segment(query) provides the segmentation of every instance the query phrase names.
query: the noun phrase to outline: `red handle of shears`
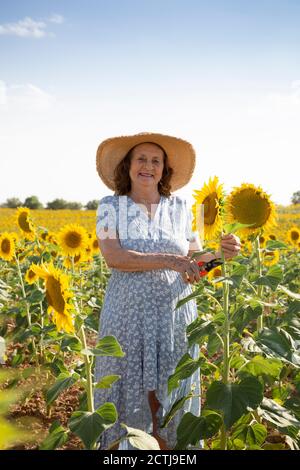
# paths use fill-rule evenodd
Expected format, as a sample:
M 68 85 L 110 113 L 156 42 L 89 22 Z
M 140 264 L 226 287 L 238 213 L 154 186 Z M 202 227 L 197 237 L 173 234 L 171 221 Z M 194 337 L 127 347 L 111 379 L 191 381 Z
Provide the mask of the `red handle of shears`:
M 209 273 L 205 270 L 201 270 L 200 272 L 200 276 L 203 277 Z M 203 267 L 201 266 L 205 265 L 205 262 L 200 261 L 197 263 L 199 267 Z

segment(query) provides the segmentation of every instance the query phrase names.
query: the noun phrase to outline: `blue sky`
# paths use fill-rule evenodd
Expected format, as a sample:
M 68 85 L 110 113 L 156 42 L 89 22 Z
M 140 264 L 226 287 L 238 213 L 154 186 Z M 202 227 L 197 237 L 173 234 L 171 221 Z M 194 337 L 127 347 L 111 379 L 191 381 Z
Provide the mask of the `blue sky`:
M 190 199 L 193 188 L 199 189 L 209 176 L 218 175 L 228 191 L 243 182 L 261 185 L 277 203 L 288 204 L 293 192 L 300 189 L 296 167 L 300 151 L 299 133 L 300 115 L 300 4 L 299 0 L 247 1 L 158 0 L 14 1 L 0 0 L 0 155 L 2 168 L 7 176 L 0 186 L 0 202 L 14 195 L 22 198 L 35 193 L 44 202 L 58 197 L 85 202 L 111 192 L 101 183 L 95 169 L 95 154 L 100 141 L 111 136 L 151 130 L 178 136 L 191 141 L 197 151 L 197 164 L 192 181 L 180 192 Z

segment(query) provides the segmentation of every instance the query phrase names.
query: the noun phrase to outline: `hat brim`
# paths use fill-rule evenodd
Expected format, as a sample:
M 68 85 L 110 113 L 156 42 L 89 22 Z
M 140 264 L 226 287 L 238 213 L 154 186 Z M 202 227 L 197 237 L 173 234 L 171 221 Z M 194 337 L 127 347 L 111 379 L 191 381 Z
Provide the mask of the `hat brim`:
M 186 185 L 191 178 L 195 167 L 195 151 L 192 145 L 188 142 L 182 139 L 175 137 L 158 133 L 143 132 L 138 134 L 126 136 L 121 136 L 105 139 L 99 146 L 97 150 L 96 161 L 96 165 L 98 173 L 103 182 L 111 189 L 115 191 L 114 175 L 114 171 L 119 162 L 123 159 L 130 149 L 136 145 L 145 142 L 151 142 L 159 144 L 165 151 L 168 157 L 169 166 L 174 170 L 170 181 L 171 187 L 171 191 L 177 190 Z

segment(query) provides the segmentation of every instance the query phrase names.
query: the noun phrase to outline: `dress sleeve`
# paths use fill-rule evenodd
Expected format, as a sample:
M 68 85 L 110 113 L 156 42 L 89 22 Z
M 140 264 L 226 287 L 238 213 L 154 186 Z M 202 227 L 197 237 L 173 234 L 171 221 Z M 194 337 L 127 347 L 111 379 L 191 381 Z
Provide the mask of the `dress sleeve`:
M 185 234 L 186 238 L 190 243 L 191 244 L 196 243 L 195 247 L 201 246 L 201 244 L 198 232 L 193 230 L 192 228 L 193 214 L 191 209 L 188 204 L 186 200 L 184 200 L 185 209 L 186 217 L 186 227 Z
M 118 230 L 117 223 L 118 217 L 116 203 L 116 198 L 113 196 L 104 196 L 99 202 L 96 214 L 96 233 L 99 239 L 112 238 L 117 238 L 118 234 Z

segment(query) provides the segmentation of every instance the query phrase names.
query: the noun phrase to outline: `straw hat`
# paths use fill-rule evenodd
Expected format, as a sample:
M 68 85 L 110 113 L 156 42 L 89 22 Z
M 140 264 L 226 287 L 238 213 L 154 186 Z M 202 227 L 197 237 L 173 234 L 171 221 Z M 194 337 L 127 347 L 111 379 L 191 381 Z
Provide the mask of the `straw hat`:
M 97 151 L 96 162 L 97 170 L 101 179 L 110 189 L 115 190 L 114 175 L 114 171 L 119 162 L 122 160 L 131 148 L 138 144 L 146 142 L 158 143 L 165 151 L 168 157 L 169 165 L 174 171 L 170 182 L 172 191 L 177 190 L 187 184 L 191 177 L 195 166 L 195 151 L 190 143 L 179 138 L 158 133 L 143 132 L 134 135 L 113 137 L 105 140 L 100 144 Z

